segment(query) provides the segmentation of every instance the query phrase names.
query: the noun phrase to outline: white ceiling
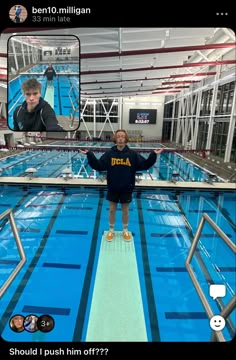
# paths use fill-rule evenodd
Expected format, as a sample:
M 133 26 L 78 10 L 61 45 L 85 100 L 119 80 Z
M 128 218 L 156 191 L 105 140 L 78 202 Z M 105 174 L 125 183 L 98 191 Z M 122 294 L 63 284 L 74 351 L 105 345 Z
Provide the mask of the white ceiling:
M 207 48 L 209 44 L 230 44 L 235 43 L 235 35 L 232 30 L 225 28 L 71 28 L 73 29 L 35 31 L 22 33 L 22 35 L 30 35 L 31 39 L 38 35 L 47 35 L 47 41 L 51 41 L 54 35 L 63 35 L 63 39 L 68 40 L 66 35 L 73 35 L 79 37 L 81 52 L 80 66 L 81 76 L 81 95 L 90 97 L 151 95 L 156 92 L 179 91 L 178 86 L 189 86 L 189 81 L 200 81 L 204 76 L 197 76 L 197 74 L 212 71 L 207 63 L 222 60 L 222 56 L 235 61 L 235 47 Z M 0 54 L 7 53 L 7 40 L 12 34 L 1 34 Z M 0 74 L 6 74 L 7 69 L 3 70 L 5 64 L 6 69 L 6 58 L 0 56 Z M 185 83 L 172 83 L 177 81 L 185 81 Z
M 34 46 L 39 48 L 46 47 L 55 47 L 59 46 L 64 47 L 68 47 L 79 46 L 79 43 L 78 38 L 72 35 L 68 36 L 60 35 L 59 36 L 53 35 L 31 35 L 32 36 L 26 35 L 20 35 L 18 34 L 14 36 L 13 35 L 9 41 L 14 39 L 15 40 L 21 42 L 28 43 Z

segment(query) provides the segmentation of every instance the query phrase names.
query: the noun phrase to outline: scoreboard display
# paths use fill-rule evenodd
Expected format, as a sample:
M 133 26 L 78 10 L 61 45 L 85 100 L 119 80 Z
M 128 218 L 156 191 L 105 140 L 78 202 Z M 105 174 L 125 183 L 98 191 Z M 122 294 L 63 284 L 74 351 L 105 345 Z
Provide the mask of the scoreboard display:
M 155 109 L 130 109 L 129 119 L 129 123 L 132 124 L 156 124 L 157 110 Z

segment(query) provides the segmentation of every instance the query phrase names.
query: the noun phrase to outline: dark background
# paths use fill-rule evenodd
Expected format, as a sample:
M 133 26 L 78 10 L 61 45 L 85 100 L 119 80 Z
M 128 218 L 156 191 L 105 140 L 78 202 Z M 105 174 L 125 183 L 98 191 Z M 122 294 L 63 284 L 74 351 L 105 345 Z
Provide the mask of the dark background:
M 143 125 L 156 124 L 157 110 L 155 109 L 130 109 L 129 118 L 129 123 L 131 124 L 140 125 L 138 124 Z M 135 121 L 139 118 L 141 122 Z M 142 117 L 144 121 L 144 122 L 141 121 Z M 148 120 L 148 122 L 145 122 L 145 120 Z
M 232 5 L 227 2 L 219 4 L 213 2 L 207 6 L 203 4 L 194 3 L 164 2 L 160 3 L 156 2 L 142 2 L 130 4 L 129 7 L 127 2 L 121 0 L 115 3 L 110 1 L 103 1 L 101 2 L 89 0 L 69 0 L 66 2 L 55 0 L 11 0 L 5 1 L 1 0 L 0 23 L 0 31 L 8 27 L 14 28 L 14 30 L 27 27 L 38 28 L 88 27 L 125 27 L 196 27 L 212 27 L 227 27 L 233 29 L 236 27 L 235 12 Z M 91 8 L 91 15 L 75 15 L 63 14 L 66 16 L 71 16 L 71 23 L 34 23 L 31 21 L 32 17 L 32 6 L 37 7 L 41 7 L 55 6 L 60 7 L 75 6 L 81 8 Z M 9 18 L 9 11 L 11 7 L 18 4 L 23 5 L 27 9 L 28 15 L 27 19 L 21 24 L 14 24 Z M 33 14 L 37 16 L 42 14 Z

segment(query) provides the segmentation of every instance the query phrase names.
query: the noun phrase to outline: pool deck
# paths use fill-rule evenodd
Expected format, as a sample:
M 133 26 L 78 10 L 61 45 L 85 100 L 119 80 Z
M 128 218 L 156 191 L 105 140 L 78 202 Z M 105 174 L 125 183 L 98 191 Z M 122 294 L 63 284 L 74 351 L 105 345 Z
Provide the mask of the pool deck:
M 79 179 L 51 178 L 23 177 L 0 177 L 0 184 L 7 185 L 33 185 L 37 186 L 41 185 L 48 186 L 69 186 L 73 187 L 90 186 L 101 186 L 106 187 L 106 180 L 102 181 L 99 179 Z M 236 190 L 236 183 L 213 182 L 212 184 L 205 182 L 180 182 L 149 180 L 141 180 L 136 183 L 136 188 L 142 187 L 142 188 L 177 189 L 188 189 L 211 190 Z
M 188 161 L 192 161 L 195 165 L 200 167 L 204 169 L 209 172 L 214 173 L 219 177 L 226 181 L 226 183 L 228 179 L 231 182 L 236 182 L 236 163 L 234 162 L 224 162 L 223 159 L 219 157 L 212 154 L 208 154 L 204 159 L 202 156 L 202 151 L 198 150 L 200 151 L 192 152 L 185 152 L 184 154 L 184 158 Z M 180 150 L 184 150 L 184 147 L 179 144 L 176 144 L 172 142 L 173 143 L 165 143 L 165 144 L 168 148 L 175 147 L 175 148 Z

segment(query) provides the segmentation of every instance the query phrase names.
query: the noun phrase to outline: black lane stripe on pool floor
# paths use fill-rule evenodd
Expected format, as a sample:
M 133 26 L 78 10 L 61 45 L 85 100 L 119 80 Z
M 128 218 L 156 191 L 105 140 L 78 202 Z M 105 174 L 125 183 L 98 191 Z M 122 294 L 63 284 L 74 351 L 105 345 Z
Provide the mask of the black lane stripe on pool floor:
M 47 205 L 43 204 L 30 204 L 25 207 L 27 208 L 31 207 L 36 208 L 48 208 L 50 209 L 54 207 L 55 205 L 56 204 L 51 204 Z
M 80 269 L 81 267 L 81 265 L 79 264 L 73 264 L 57 263 L 43 263 L 43 267 L 57 268 L 70 269 Z
M 56 230 L 56 233 L 59 234 L 63 234 L 78 235 L 87 235 L 88 233 L 88 231 L 71 230 L 70 230 Z
M 186 267 L 156 267 L 156 271 L 159 272 L 185 272 L 187 271 Z
M 38 233 L 42 230 L 35 228 L 18 228 L 18 231 L 23 232 L 29 232 Z
M 208 319 L 206 312 L 165 312 L 165 318 L 169 320 L 180 320 L 187 319 L 185 320 L 196 319 Z
M 150 236 L 153 237 L 173 237 L 177 236 L 183 238 L 182 234 L 180 233 L 151 233 Z M 201 238 L 210 238 L 219 237 L 221 236 L 216 233 L 212 234 L 207 234 L 201 233 Z M 233 236 L 230 234 L 225 234 L 230 238 Z
M 145 275 L 144 277 L 147 296 L 148 310 L 150 324 L 151 336 L 153 342 L 160 342 L 160 333 L 158 321 L 157 312 L 155 301 L 154 293 L 150 269 L 149 259 L 147 247 L 147 243 L 144 224 L 144 220 L 142 208 L 141 193 L 140 189 L 137 193 L 138 216 L 139 222 L 140 234 L 141 242 L 141 246 L 143 265 L 143 270 Z
M 174 210 L 169 209 L 171 210 L 165 209 L 145 209 L 148 211 L 153 212 L 168 213 L 178 213 L 178 214 L 180 213 L 179 210 L 176 210 L 172 209 Z
M 186 267 L 156 267 L 156 271 L 159 272 L 185 272 L 187 271 Z M 230 266 L 226 267 L 220 267 L 217 269 L 215 269 L 215 271 L 226 272 L 234 272 L 236 271 L 236 267 L 232 266 L 233 267 Z
M 236 267 L 232 266 L 233 267 L 229 266 L 222 267 L 224 266 L 222 266 L 217 267 L 219 268 L 220 272 L 236 272 Z M 217 272 L 217 269 L 216 270 Z
M 104 199 L 104 192 L 101 188 L 99 191 L 99 200 L 95 220 L 92 238 L 90 251 L 86 269 L 86 273 L 82 290 L 80 303 L 75 323 L 75 327 L 72 342 L 78 342 L 82 341 L 82 337 L 85 319 L 87 306 L 88 306 L 88 300 L 91 283 L 93 272 L 94 265 L 95 261 L 96 250 L 98 241 L 98 233 L 100 224 L 100 220 L 102 211 L 102 207 Z
M 1 264 L 8 265 L 19 265 L 17 264 L 21 261 L 19 260 L 14 260 L 0 259 L 0 266 Z
M 65 308 L 49 307 L 35 306 L 29 305 L 25 305 L 22 310 L 23 313 L 37 314 L 41 314 L 60 315 L 64 315 L 68 316 L 70 313 L 71 308 Z
M 91 207 L 85 207 L 79 206 L 81 207 L 77 206 L 65 206 L 66 209 L 75 210 L 93 210 L 93 208 Z

